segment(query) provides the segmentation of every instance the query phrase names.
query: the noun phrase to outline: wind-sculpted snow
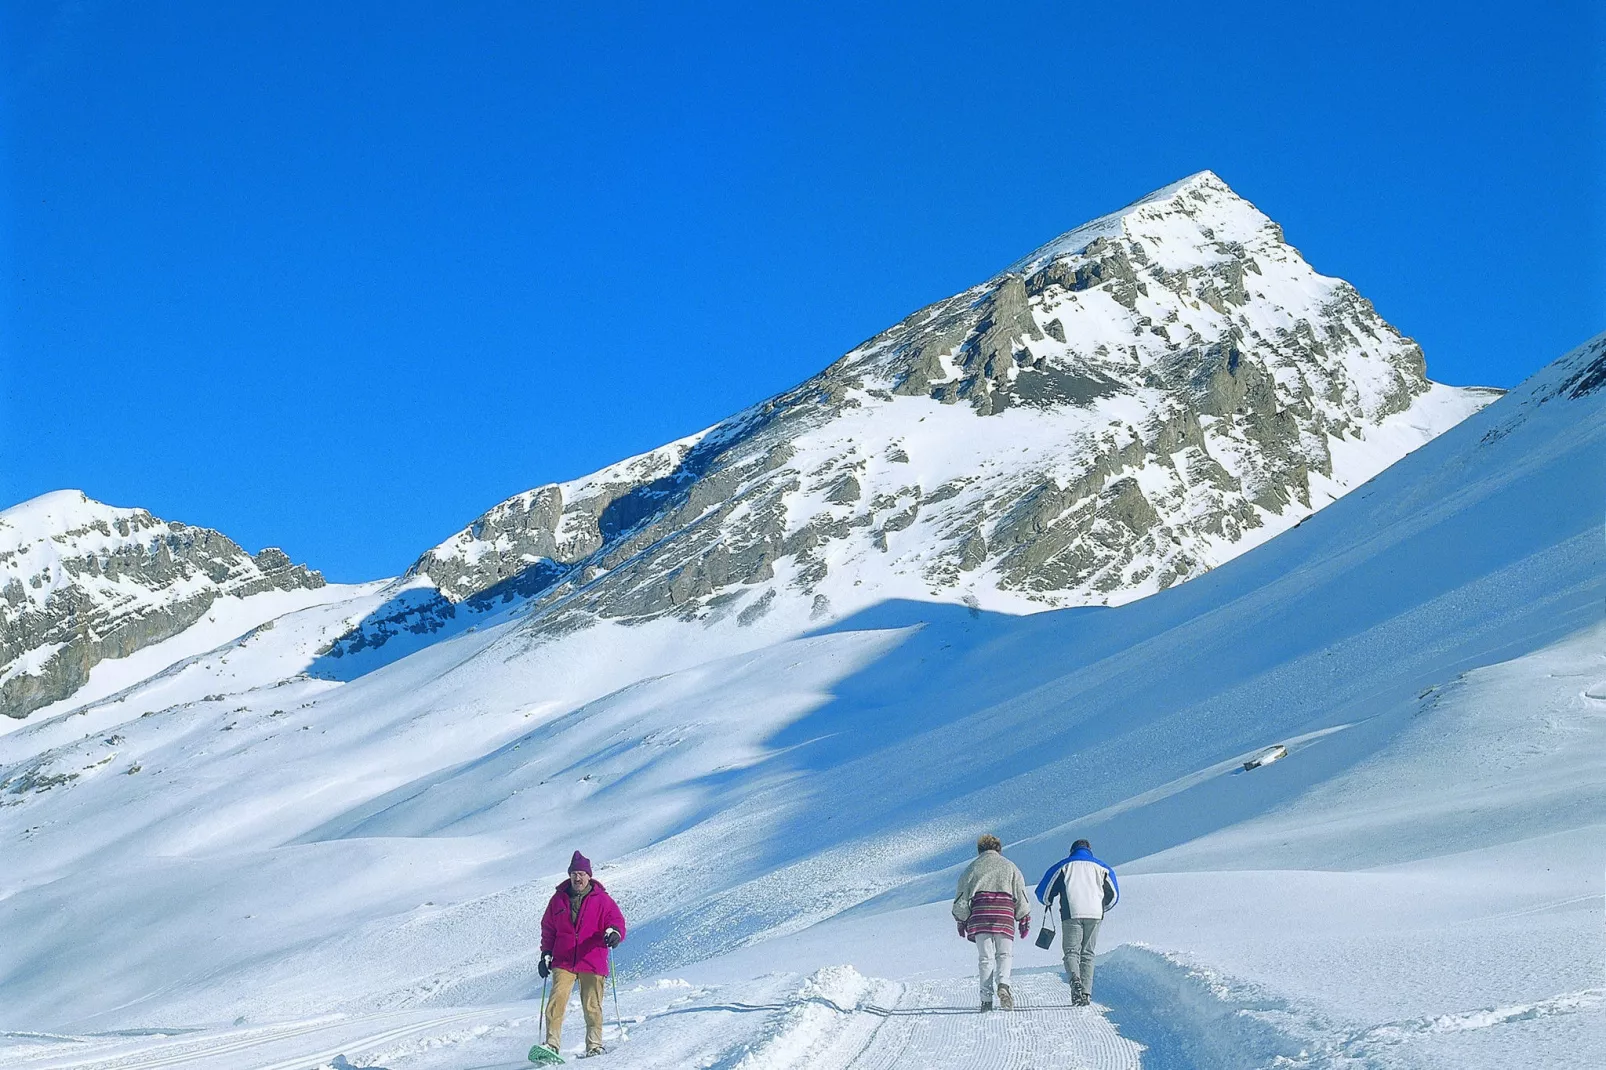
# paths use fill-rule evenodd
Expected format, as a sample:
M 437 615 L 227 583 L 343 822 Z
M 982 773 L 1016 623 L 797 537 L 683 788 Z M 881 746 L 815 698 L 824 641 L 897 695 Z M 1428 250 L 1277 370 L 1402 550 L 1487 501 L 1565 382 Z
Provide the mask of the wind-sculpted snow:
M 863 344 L 805 383 L 702 433 L 573 482 L 545 486 L 504 502 L 419 560 L 404 582 L 431 581 L 440 595 L 421 604 L 412 594 L 334 647 L 321 673 L 346 680 L 487 612 L 527 598 L 531 633 L 557 634 L 599 619 L 753 622 L 769 615 L 794 632 L 891 598 L 961 602 L 1017 614 L 1058 606 L 1124 603 L 1197 576 L 1298 522 L 1485 404 L 1499 392 L 1440 387 L 1425 379 L 1422 355 L 1345 282 L 1316 275 L 1265 216 L 1206 171 L 1062 237 L 988 282 L 923 310 Z M 385 643 L 409 632 L 415 639 L 387 653 Z

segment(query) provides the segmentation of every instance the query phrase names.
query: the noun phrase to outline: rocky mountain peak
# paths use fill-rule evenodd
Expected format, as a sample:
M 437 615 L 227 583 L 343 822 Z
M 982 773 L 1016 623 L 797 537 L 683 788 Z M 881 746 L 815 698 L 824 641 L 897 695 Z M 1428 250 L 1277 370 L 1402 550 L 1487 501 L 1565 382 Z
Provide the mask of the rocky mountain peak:
M 90 669 L 102 659 L 120 657 L 180 632 L 198 620 L 218 597 L 247 597 L 264 591 L 322 587 L 323 576 L 291 561 L 284 551 L 271 547 L 252 555 L 216 531 L 163 520 L 142 509 L 117 508 L 94 500 L 79 491 L 57 491 L 0 511 L 0 712 L 16 718 L 71 694 L 86 681 Z
M 1252 241 L 1262 230 L 1269 229 L 1278 242 L 1283 237 L 1276 224 L 1233 190 L 1211 170 L 1203 170 L 1145 196 L 1119 210 L 1083 224 L 1063 234 L 1012 264 L 1003 274 L 1030 275 L 1060 257 L 1084 252 L 1089 244 L 1099 240 L 1142 240 L 1174 246 Z
M 569 628 L 599 618 L 642 620 L 665 616 L 745 627 L 764 619 L 791 628 L 827 621 L 886 598 L 942 599 L 1006 611 L 1127 601 L 1194 577 L 1294 524 L 1490 401 L 1498 392 L 1446 388 L 1427 381 L 1423 355 L 1346 282 L 1315 273 L 1271 220 L 1206 170 L 1063 234 L 987 281 L 918 311 L 848 353 L 813 378 L 706 431 L 582 479 L 538 488 L 496 507 L 421 559 L 408 574 L 406 595 L 330 649 L 334 658 L 375 649 L 400 632 L 430 633 L 511 601 L 533 599 L 529 629 Z

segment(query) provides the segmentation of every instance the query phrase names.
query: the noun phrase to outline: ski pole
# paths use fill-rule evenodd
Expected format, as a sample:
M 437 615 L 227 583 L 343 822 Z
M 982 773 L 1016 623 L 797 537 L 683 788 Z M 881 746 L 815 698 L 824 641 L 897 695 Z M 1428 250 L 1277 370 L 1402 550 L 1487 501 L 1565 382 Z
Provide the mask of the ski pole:
M 620 1043 L 624 1038 L 624 1030 L 618 1002 L 616 977 L 612 969 L 610 969 L 609 977 L 614 999 L 616 1015 L 616 1023 L 619 1033 Z

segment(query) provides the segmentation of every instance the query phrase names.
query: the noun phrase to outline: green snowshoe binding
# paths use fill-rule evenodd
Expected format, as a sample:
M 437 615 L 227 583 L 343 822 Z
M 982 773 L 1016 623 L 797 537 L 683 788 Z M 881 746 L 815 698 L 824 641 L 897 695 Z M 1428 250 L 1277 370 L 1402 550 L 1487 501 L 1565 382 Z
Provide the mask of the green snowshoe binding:
M 539 1065 L 558 1065 L 567 1062 L 555 1050 L 542 1043 L 538 1043 L 530 1049 L 528 1056 L 530 1062 Z

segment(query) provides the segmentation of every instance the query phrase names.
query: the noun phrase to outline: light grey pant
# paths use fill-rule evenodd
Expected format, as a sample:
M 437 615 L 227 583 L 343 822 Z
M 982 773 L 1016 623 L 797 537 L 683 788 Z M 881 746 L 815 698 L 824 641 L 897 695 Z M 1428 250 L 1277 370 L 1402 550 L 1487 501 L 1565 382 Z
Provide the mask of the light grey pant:
M 1097 933 L 1101 923 L 1101 919 L 1062 919 L 1064 930 L 1062 937 L 1062 953 L 1064 965 L 1074 998 L 1080 996 L 1091 998 Z
M 1013 941 L 1010 937 L 999 934 L 978 934 L 975 939 L 977 949 L 980 980 L 980 995 L 983 1002 L 993 1002 L 995 983 L 1007 986 L 1011 981 Z

